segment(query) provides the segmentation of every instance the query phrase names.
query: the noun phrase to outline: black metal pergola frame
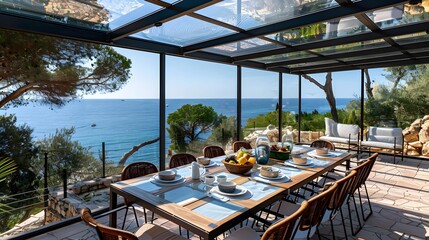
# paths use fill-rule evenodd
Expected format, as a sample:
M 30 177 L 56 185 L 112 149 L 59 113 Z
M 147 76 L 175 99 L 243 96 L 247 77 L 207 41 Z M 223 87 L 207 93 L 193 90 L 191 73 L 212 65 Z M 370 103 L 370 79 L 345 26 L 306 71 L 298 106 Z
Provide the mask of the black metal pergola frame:
M 160 169 L 165 168 L 165 61 L 166 55 L 183 57 L 213 62 L 237 65 L 237 128 L 241 129 L 241 101 L 242 67 L 246 67 L 270 71 L 279 72 L 279 102 L 282 98 L 283 73 L 299 75 L 299 131 L 300 127 L 302 78 L 300 74 L 305 74 L 353 70 L 361 70 L 361 116 L 363 116 L 363 106 L 364 96 L 363 83 L 363 69 L 429 63 L 429 39 L 420 41 L 418 43 L 398 44 L 393 37 L 404 35 L 429 32 L 429 22 L 425 20 L 385 28 L 381 28 L 366 14 L 373 11 L 409 3 L 403 0 L 335 0 L 338 6 L 330 7 L 292 18 L 248 29 L 244 29 L 203 15 L 196 11 L 221 2 L 221 0 L 183 0 L 172 4 L 157 0 L 145 0 L 162 8 L 158 11 L 142 16 L 115 29 L 99 27 L 91 27 L 91 23 L 80 20 L 68 21 L 60 21 L 61 17 L 46 13 L 48 17 L 44 17 L 39 13 L 12 7 L 0 2 L 0 28 L 34 33 L 131 49 L 151 52 L 160 54 Z M 232 31 L 232 34 L 202 41 L 184 46 L 180 46 L 133 37 L 131 35 L 153 27 L 172 21 L 183 16 L 187 16 L 219 26 Z M 291 44 L 267 37 L 267 35 L 323 22 L 327 22 L 353 15 L 368 31 L 351 35 L 295 44 Z M 224 55 L 207 51 L 205 49 L 255 38 L 271 43 L 276 47 L 235 55 Z M 381 47 L 324 54 L 313 50 L 328 47 L 362 42 L 381 39 L 386 45 Z M 256 59 L 270 56 L 299 52 L 308 53 L 308 57 L 298 57 L 267 63 L 261 62 Z M 363 59 L 347 60 L 354 57 L 360 57 Z M 303 64 L 300 66 L 290 67 L 295 64 Z M 390 54 L 387 56 L 378 56 L 381 54 Z M 238 135 L 237 139 L 243 137 Z
M 67 22 L 59 20 L 62 16 L 55 16 L 47 13 L 45 18 L 39 13 L 20 9 L 4 3 L 8 1 L 0 1 L 0 29 L 28 32 L 69 39 L 156 53 L 160 56 L 159 62 L 160 70 L 159 77 L 160 93 L 159 123 L 160 145 L 159 151 L 160 159 L 160 169 L 165 169 L 165 140 L 166 114 L 165 110 L 166 96 L 165 88 L 166 84 L 166 56 L 176 56 L 233 65 L 237 65 L 237 76 L 236 80 L 237 92 L 237 139 L 241 139 L 240 133 L 241 125 L 242 73 L 242 67 L 259 69 L 278 73 L 279 101 L 279 123 L 282 122 L 283 74 L 298 74 L 298 131 L 300 140 L 301 119 L 302 79 L 301 75 L 306 74 L 354 70 L 361 70 L 361 124 L 363 123 L 364 99 L 364 69 L 429 63 L 429 39 L 415 43 L 399 44 L 394 38 L 398 36 L 425 32 L 429 34 L 429 21 L 425 20 L 384 28 L 380 28 L 366 13 L 385 8 L 409 3 L 403 0 L 334 0 L 339 6 L 324 9 L 293 18 L 280 21 L 248 29 L 244 29 L 197 13 L 200 9 L 222 2 L 219 0 L 183 0 L 172 4 L 158 0 L 146 0 L 146 2 L 160 6 L 160 10 L 150 14 L 144 15 L 113 30 L 106 28 L 92 28 L 90 23 L 78 20 Z M 183 16 L 187 16 L 219 26 L 235 32 L 229 35 L 206 40 L 185 46 L 181 46 L 148 40 L 130 36 L 136 33 L 174 20 Z M 331 21 L 349 16 L 353 16 L 370 31 L 363 32 L 351 35 L 295 44 L 291 44 L 267 37 L 267 35 L 298 28 L 318 23 Z M 235 55 L 224 55 L 207 51 L 209 48 L 256 38 L 271 43 L 276 47 Z M 381 40 L 387 45 L 381 47 L 324 54 L 313 50 L 318 49 L 368 41 Z M 299 52 L 308 53 L 308 57 L 298 57 L 266 63 L 256 60 L 259 58 Z M 50 227 L 17 236 L 17 239 L 25 239 L 55 229 Z M 360 57 L 363 59 L 347 60 L 354 57 Z M 296 64 L 305 64 L 300 66 L 290 67 Z M 79 2 L 85 2 L 78 0 L 69 0 Z M 379 56 L 386 53 L 389 56 Z M 304 63 L 313 63 L 308 66 Z M 282 126 L 279 124 L 279 133 Z M 72 222 L 78 222 L 77 218 Z

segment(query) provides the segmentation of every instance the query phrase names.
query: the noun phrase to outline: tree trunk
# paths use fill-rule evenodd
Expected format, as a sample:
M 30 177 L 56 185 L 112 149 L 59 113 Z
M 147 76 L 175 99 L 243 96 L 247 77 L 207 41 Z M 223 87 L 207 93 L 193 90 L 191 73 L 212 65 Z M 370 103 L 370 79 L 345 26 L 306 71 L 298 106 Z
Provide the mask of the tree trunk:
M 331 114 L 334 121 L 338 122 L 338 114 L 336 106 L 336 100 L 333 92 L 332 83 L 332 73 L 328 72 L 326 76 L 325 85 L 323 85 L 310 76 L 306 74 L 301 75 L 310 82 L 314 84 L 319 88 L 324 91 L 325 95 L 327 101 L 330 106 Z
M 324 89 L 326 98 L 330 106 L 331 112 L 332 117 L 335 122 L 338 122 L 338 114 L 336 106 L 336 100 L 333 92 L 332 83 L 332 73 L 330 72 L 328 72 L 326 76 L 326 79 Z
M 132 147 L 132 149 L 128 152 L 123 155 L 120 160 L 118 164 L 118 166 L 124 166 L 125 164 L 125 163 L 130 156 L 136 152 L 141 148 L 147 145 L 153 144 L 154 143 L 160 140 L 160 138 L 156 138 L 156 139 L 151 140 Z
M 373 89 L 371 80 L 368 69 L 364 69 L 364 71 L 366 78 L 365 87 L 368 99 L 372 99 L 374 98 L 373 93 Z

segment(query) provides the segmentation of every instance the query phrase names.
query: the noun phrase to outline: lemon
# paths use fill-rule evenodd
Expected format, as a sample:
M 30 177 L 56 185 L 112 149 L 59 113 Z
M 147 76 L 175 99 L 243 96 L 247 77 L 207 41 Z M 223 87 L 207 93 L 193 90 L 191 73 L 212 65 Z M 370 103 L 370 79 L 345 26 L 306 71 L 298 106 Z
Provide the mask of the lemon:
M 241 165 L 243 165 L 247 162 L 247 158 L 244 156 L 240 158 L 236 161 Z
M 244 152 L 240 151 L 238 151 L 237 154 L 236 158 L 241 158 L 243 156 Z
M 254 157 L 250 157 L 248 160 L 248 162 L 253 163 L 251 164 L 256 164 L 256 158 Z

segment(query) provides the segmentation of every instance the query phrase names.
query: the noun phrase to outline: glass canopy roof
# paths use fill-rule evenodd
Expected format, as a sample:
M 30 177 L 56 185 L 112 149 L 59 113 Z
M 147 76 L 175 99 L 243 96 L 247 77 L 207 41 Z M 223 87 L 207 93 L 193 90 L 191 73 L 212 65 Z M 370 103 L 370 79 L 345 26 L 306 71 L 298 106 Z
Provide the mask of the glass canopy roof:
M 288 73 L 311 73 L 357 69 L 405 64 L 416 64 L 429 63 L 429 0 L 424 0 L 416 5 L 410 5 L 407 0 L 279 0 L 134 0 L 0 0 L 0 28 L 31 32 L 72 39 L 186 57 Z

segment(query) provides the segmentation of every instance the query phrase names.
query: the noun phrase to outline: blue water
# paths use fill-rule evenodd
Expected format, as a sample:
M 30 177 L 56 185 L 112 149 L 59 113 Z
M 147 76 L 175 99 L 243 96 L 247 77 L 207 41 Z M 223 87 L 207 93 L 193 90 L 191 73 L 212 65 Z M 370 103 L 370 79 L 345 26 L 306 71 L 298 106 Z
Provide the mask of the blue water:
M 82 100 L 69 103 L 64 107 L 51 109 L 47 106 L 42 106 L 35 104 L 4 110 L 0 110 L 0 114 L 15 114 L 19 124 L 26 124 L 34 129 L 33 136 L 35 140 L 43 138 L 55 133 L 55 129 L 75 127 L 75 132 L 73 139 L 79 141 L 84 147 L 90 147 L 95 157 L 101 153 L 101 143 L 106 142 L 107 159 L 116 163 L 124 153 L 130 150 L 132 146 L 159 137 L 159 100 L 155 99 L 118 100 L 114 99 L 104 100 Z M 236 116 L 236 99 L 166 99 L 166 114 L 173 112 L 185 104 L 201 104 L 213 107 L 216 112 L 227 116 Z M 246 119 L 275 110 L 277 99 L 242 99 L 242 124 L 245 125 Z M 142 161 L 159 162 L 159 142 L 142 148 L 130 158 L 127 162 Z M 321 113 L 330 111 L 325 99 L 302 99 L 302 112 L 311 112 L 315 109 Z M 298 99 L 283 99 L 284 111 L 298 112 Z M 337 99 L 337 109 L 343 109 L 351 99 Z M 167 135 L 167 149 L 170 143 Z

